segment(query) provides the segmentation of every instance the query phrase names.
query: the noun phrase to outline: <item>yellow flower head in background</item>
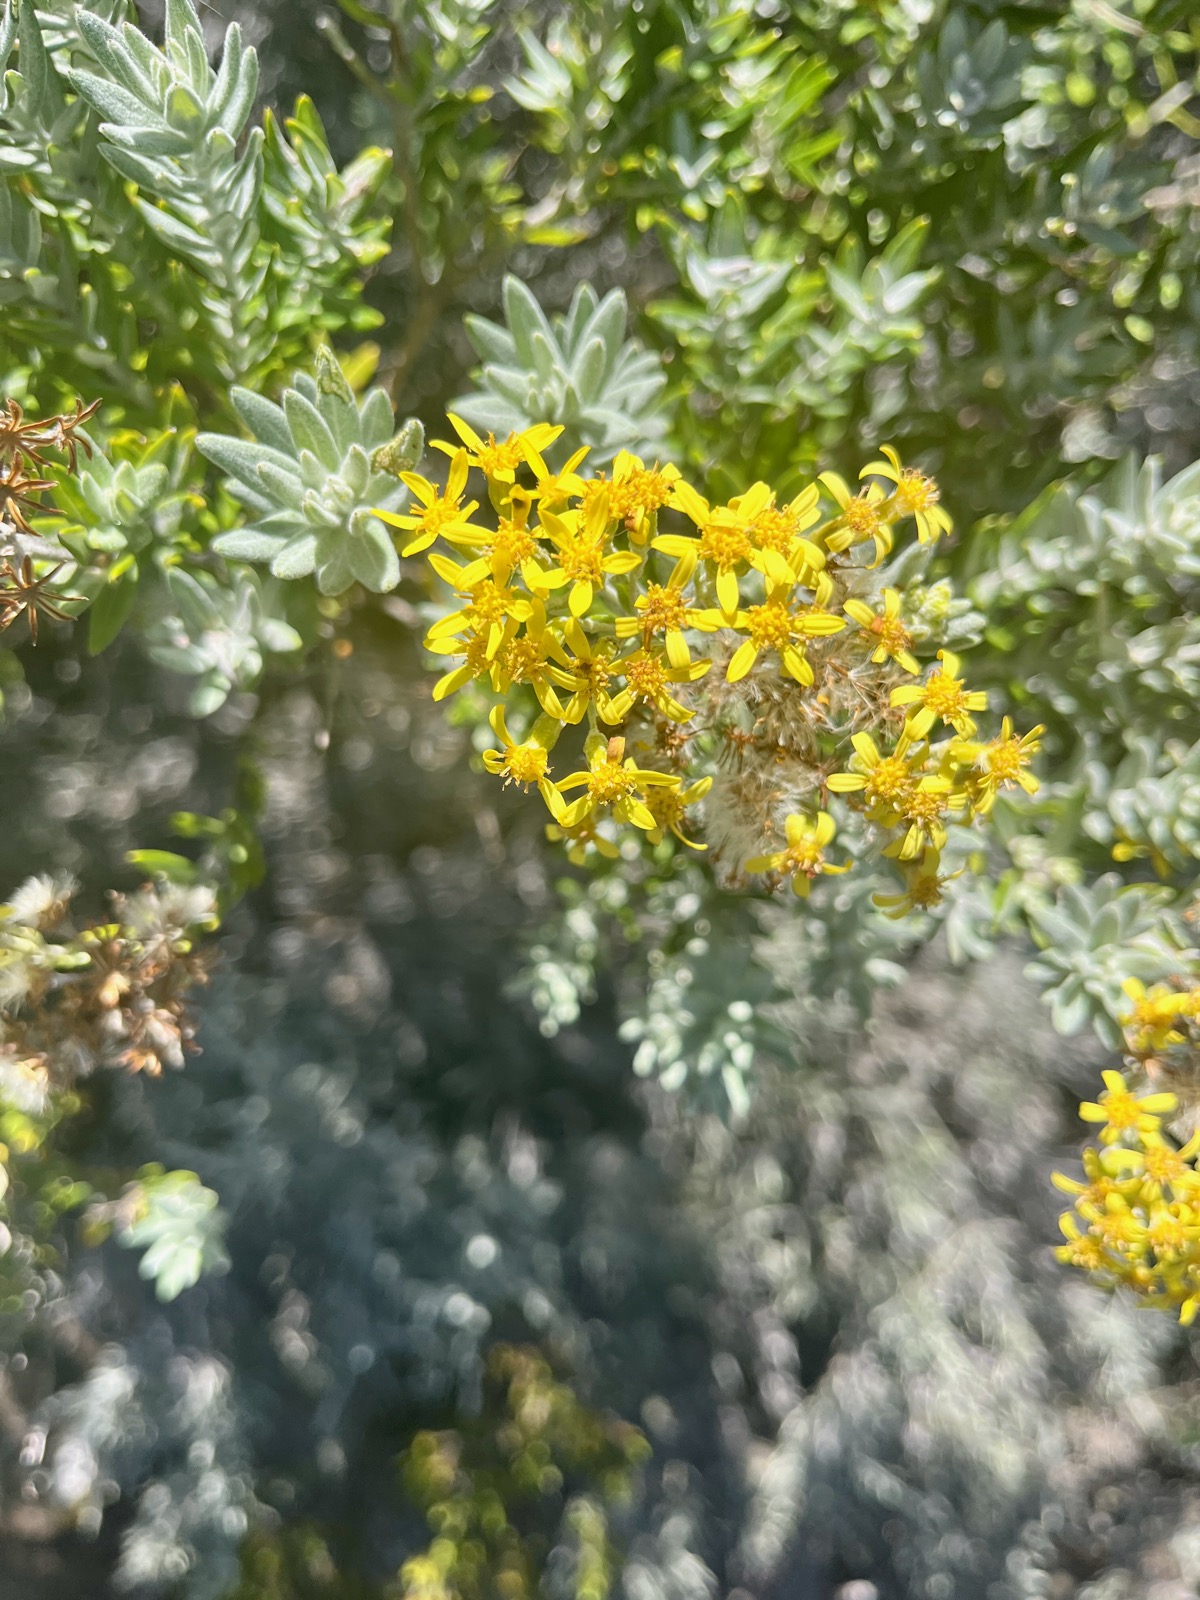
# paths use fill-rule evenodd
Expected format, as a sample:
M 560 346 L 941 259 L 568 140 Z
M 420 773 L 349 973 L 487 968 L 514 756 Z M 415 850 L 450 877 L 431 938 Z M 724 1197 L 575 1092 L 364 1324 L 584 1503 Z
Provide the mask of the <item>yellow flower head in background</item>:
M 785 820 L 786 847 L 782 850 L 750 859 L 745 865 L 748 872 L 757 873 L 774 872 L 790 879 L 794 894 L 806 898 L 809 894 L 813 879 L 822 874 L 840 874 L 850 870 L 851 863 L 835 865 L 826 860 L 825 848 L 834 838 L 836 826 L 832 817 L 822 810 L 813 819 L 792 813 Z

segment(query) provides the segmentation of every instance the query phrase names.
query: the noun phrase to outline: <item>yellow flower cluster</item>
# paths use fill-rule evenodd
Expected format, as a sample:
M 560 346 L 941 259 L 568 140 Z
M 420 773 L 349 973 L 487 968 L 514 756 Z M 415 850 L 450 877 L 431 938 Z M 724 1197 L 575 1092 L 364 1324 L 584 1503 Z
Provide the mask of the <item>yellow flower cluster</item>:
M 903 894 L 881 897 L 890 915 L 937 903 L 944 880 L 937 868 L 948 825 L 985 815 L 1006 785 L 1037 788 L 1028 767 L 1042 729 L 1018 737 L 1006 719 L 997 738 L 979 739 L 974 714 L 986 708 L 986 694 L 967 687 L 950 650 L 923 672 L 898 590 L 879 586 L 871 571 L 890 553 L 897 524 L 914 519 L 919 541 L 932 542 L 951 527 L 934 482 L 888 449 L 862 469 L 860 490 L 830 472 L 783 504 L 763 481 L 720 504 L 709 503 L 674 468 L 619 453 L 610 474 L 585 475 L 582 449 L 552 471 L 545 457 L 563 430 L 543 423 L 498 442 L 451 415 L 456 440 L 436 444 L 450 459 L 444 488 L 418 473 L 402 474 L 414 498 L 407 514 L 376 513 L 402 532 L 402 555 L 422 554 L 456 598 L 429 630 L 425 647 L 449 663 L 432 692 L 438 701 L 473 684 L 496 696 L 489 720 L 498 745 L 483 756 L 486 768 L 507 783 L 538 790 L 550 814 L 549 830 L 580 861 L 592 850 L 616 858 L 629 829 L 659 843 L 668 832 L 692 849 L 712 848 L 729 879 L 760 872 L 804 895 L 816 876 L 849 868 L 826 858 L 837 827 L 826 806 L 838 794 L 866 817 L 876 842 L 904 873 Z M 560 739 L 575 728 L 583 735 L 578 756 L 554 771 Z M 696 842 L 688 810 L 702 800 L 708 845 Z
M 1148 1305 L 1177 1309 L 1181 1323 L 1191 1324 L 1200 1309 L 1200 1128 L 1181 1145 L 1162 1132 L 1162 1119 L 1181 1112 L 1181 1098 L 1193 1101 L 1196 1070 L 1200 1065 L 1200 988 L 1158 984 L 1149 989 L 1135 979 L 1124 986 L 1133 1005 L 1123 1021 L 1129 1062 L 1126 1075 L 1114 1070 L 1103 1072 L 1104 1090 L 1096 1101 L 1080 1105 L 1081 1118 L 1099 1126 L 1097 1145 L 1084 1148 L 1082 1181 L 1055 1172 L 1054 1184 L 1072 1197 L 1073 1209 L 1059 1219 L 1065 1241 L 1057 1250 L 1058 1259 L 1087 1271 L 1102 1286 L 1125 1285 Z M 1177 1082 L 1182 1094 L 1164 1088 L 1136 1094 L 1129 1081 L 1134 1074 L 1157 1082 Z

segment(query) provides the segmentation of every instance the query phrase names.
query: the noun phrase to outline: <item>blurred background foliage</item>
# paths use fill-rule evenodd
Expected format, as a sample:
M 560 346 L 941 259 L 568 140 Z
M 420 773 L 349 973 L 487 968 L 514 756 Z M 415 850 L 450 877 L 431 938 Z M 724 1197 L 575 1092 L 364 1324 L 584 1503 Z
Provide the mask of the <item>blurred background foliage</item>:
M 12 556 L 71 563 L 65 608 L 87 620 L 1 635 L 3 892 L 34 872 L 76 876 L 81 932 L 147 875 L 212 879 L 226 917 L 195 1058 L 155 1079 L 73 1063 L 35 1117 L 11 1071 L 0 1082 L 10 1179 L 0 1260 L 0 1596 L 191 1600 L 496 1596 L 1183 1600 L 1200 1585 L 1195 1338 L 1058 1268 L 1049 1170 L 1078 1144 L 1073 1105 L 1108 1061 L 1125 979 L 1169 977 L 1194 963 L 1200 630 L 1200 24 L 1186 0 L 589 3 L 543 7 L 473 0 L 277 0 L 141 9 L 158 57 L 120 32 L 127 0 L 21 2 L 0 24 L 0 369 L 3 395 L 39 417 L 99 398 L 91 455 L 64 462 Z M 1049 727 L 1038 797 L 996 809 L 995 844 L 951 890 L 944 920 L 891 921 L 872 906 L 870 875 L 791 907 L 716 890 L 705 867 L 671 857 L 584 877 L 547 854 L 536 819 L 477 773 L 478 707 L 448 723 L 423 683 L 421 581 L 388 561 L 369 516 L 456 397 L 479 427 L 550 416 L 597 455 L 635 441 L 719 496 L 762 476 L 785 491 L 888 440 L 936 474 L 960 534 L 948 554 L 901 556 L 908 614 L 948 623 L 997 709 Z M 604 361 L 585 370 L 570 307 L 604 304 Z M 528 296 L 549 330 L 536 353 L 519 339 Z

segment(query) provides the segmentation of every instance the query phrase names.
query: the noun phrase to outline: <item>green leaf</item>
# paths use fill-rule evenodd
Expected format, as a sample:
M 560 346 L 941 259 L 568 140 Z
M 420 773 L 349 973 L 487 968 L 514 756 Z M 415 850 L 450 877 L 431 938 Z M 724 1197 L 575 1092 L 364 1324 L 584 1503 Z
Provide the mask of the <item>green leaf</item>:
M 557 351 L 557 342 L 547 319 L 536 299 L 523 282 L 511 274 L 504 279 L 503 296 L 507 321 L 520 359 L 531 367 L 535 361 L 535 336 L 539 335 L 548 349 Z
M 137 849 L 127 852 L 125 861 L 154 877 L 161 877 L 170 882 L 184 886 L 192 885 L 198 881 L 199 876 L 196 864 L 187 858 L 171 852 L 149 849 Z
M 231 390 L 231 401 L 239 417 L 257 438 L 285 457 L 294 455 L 294 444 L 285 414 L 281 407 L 242 387 L 236 386 Z
M 283 397 L 285 414 L 297 449 L 310 451 L 329 472 L 337 472 L 341 462 L 341 453 L 330 429 L 315 406 L 294 389 L 287 389 Z
M 138 593 L 139 577 L 137 565 L 133 563 L 120 577 L 105 584 L 89 610 L 88 650 L 91 655 L 97 655 L 107 648 L 119 634 L 131 614 Z
M 45 45 L 33 0 L 20 0 L 18 34 L 18 59 L 21 76 L 30 94 L 33 107 L 45 127 L 61 110 L 64 103 L 60 84 L 50 55 Z

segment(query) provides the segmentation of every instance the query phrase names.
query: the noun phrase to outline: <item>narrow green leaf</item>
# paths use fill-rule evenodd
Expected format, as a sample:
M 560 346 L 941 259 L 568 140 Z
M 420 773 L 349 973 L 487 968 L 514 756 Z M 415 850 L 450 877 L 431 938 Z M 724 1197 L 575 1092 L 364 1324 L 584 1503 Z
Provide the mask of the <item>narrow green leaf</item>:
M 139 573 L 135 562 L 118 580 L 106 583 L 89 610 L 88 647 L 90 655 L 97 655 L 107 648 L 119 634 L 130 616 L 137 597 L 139 582 Z

